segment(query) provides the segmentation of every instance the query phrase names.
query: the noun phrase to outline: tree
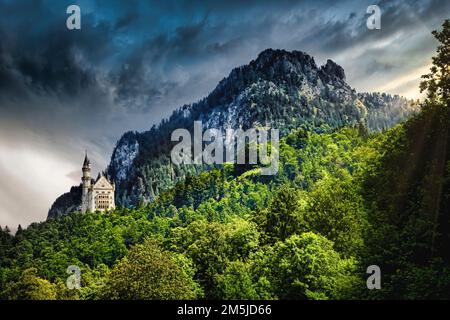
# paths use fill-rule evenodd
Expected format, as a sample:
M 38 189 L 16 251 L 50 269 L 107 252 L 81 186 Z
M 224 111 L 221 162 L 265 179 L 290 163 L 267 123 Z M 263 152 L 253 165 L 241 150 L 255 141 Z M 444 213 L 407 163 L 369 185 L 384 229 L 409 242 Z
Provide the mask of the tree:
M 300 235 L 294 235 L 288 238 L 283 242 L 279 242 L 274 245 L 273 253 L 263 258 L 262 266 L 255 267 L 255 270 L 264 270 L 259 277 L 265 277 L 271 284 L 274 295 L 281 299 L 335 299 L 345 297 L 346 291 L 351 288 L 351 284 L 355 281 L 354 270 L 355 272 L 355 262 L 351 259 L 343 259 L 337 252 L 333 250 L 333 243 L 322 236 L 311 232 L 307 232 Z
M 56 300 L 56 289 L 54 285 L 47 280 L 38 277 L 36 268 L 30 268 L 23 271 L 22 274 L 17 282 L 13 282 L 8 285 L 7 286 L 3 294 L 7 299 L 16 300 Z
M 307 196 L 306 205 L 302 213 L 302 217 L 307 225 L 306 229 L 320 234 L 334 242 L 334 248 L 339 252 L 347 256 L 355 255 L 363 246 L 363 231 L 367 225 L 366 213 L 364 207 L 364 203 L 357 184 L 349 174 L 344 174 L 339 178 L 327 176 L 315 183 L 311 191 Z
M 440 43 L 437 49 L 437 55 L 432 58 L 432 66 L 429 73 L 421 77 L 426 80 L 424 80 L 420 85 L 421 92 L 427 90 L 428 97 L 429 101 L 445 103 L 448 107 L 450 103 L 450 20 L 444 20 L 442 32 L 436 30 L 432 32 L 433 35 Z
M 363 121 L 359 121 L 357 128 L 358 128 L 358 133 L 363 139 L 367 139 L 368 135 L 369 137 L 369 132 Z
M 22 234 L 23 230 L 22 226 L 20 225 L 22 224 L 19 224 L 15 235 L 18 236 Z
M 178 299 L 193 299 L 197 297 L 199 293 L 198 287 L 186 271 L 180 265 L 176 258 L 172 253 L 165 251 L 153 240 L 148 239 L 141 245 L 136 245 L 125 258 L 121 260 L 108 277 L 105 287 L 104 298 L 109 299 L 142 299 L 146 300 L 157 299 L 165 300 Z
M 205 292 L 206 298 L 213 299 L 219 299 L 221 293 L 217 290 L 218 284 L 217 285 L 218 275 L 223 273 L 231 261 L 247 259 L 251 252 L 257 249 L 259 244 L 259 234 L 254 224 L 241 218 L 235 217 L 228 223 L 224 224 L 216 222 L 208 222 L 204 220 L 198 220 L 190 224 L 185 228 L 176 228 L 172 230 L 168 244 L 170 248 L 179 252 L 183 253 L 193 261 L 196 267 L 196 273 L 195 278 L 202 286 Z
M 421 91 L 427 91 L 427 99 L 423 102 L 421 111 L 401 126 L 390 130 L 384 135 L 387 139 L 377 148 L 380 156 L 376 163 L 372 174 L 366 178 L 364 191 L 371 228 L 367 230 L 365 243 L 367 252 L 362 257 L 362 265 L 379 264 L 383 271 L 383 293 L 367 292 L 361 294 L 392 299 L 418 298 L 425 299 L 440 299 L 448 296 L 448 281 L 450 254 L 450 222 L 448 216 L 450 209 L 450 150 L 449 146 L 450 132 L 450 103 L 449 99 L 450 71 L 450 20 L 445 20 L 442 31 L 434 31 L 433 34 L 440 43 L 429 74 L 425 75 L 420 87 Z
M 253 284 L 251 273 L 251 265 L 238 260 L 230 263 L 226 269 L 223 274 L 222 274 L 217 277 L 218 281 L 218 289 L 220 292 L 220 299 L 257 299 L 259 298 Z
M 299 230 L 301 223 L 299 213 L 300 204 L 299 203 L 299 192 L 295 189 L 288 186 L 283 186 L 278 192 L 267 210 L 262 213 L 261 223 L 269 241 L 274 242 L 278 240 L 284 240 L 298 230 Z

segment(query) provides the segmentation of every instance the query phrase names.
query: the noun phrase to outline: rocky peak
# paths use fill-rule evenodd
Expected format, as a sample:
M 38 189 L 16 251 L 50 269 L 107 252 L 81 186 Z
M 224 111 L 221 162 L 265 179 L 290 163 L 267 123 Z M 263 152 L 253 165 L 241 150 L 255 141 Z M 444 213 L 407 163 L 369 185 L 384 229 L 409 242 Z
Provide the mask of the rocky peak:
M 329 59 L 328 59 L 325 65 L 323 65 L 320 69 L 323 75 L 327 77 L 332 80 L 340 80 L 345 81 L 346 78 L 345 75 L 344 69 L 333 61 Z
M 250 63 L 251 66 L 256 66 L 257 69 L 264 69 L 269 67 L 273 67 L 278 64 L 290 64 L 296 66 L 302 66 L 309 69 L 317 69 L 317 66 L 315 62 L 313 57 L 304 52 L 300 51 L 294 51 L 290 52 L 285 50 L 275 50 L 270 48 L 261 52 L 255 60 Z
M 249 64 L 233 69 L 227 78 L 223 79 L 207 99 L 209 105 L 218 105 L 230 103 L 241 93 L 243 89 L 250 85 L 259 81 L 269 81 L 277 84 L 286 82 L 293 86 L 300 86 L 303 81 L 309 81 L 315 84 L 320 72 L 315 62 L 313 57 L 302 51 L 293 51 L 266 49 L 260 53 L 256 59 L 252 60 Z

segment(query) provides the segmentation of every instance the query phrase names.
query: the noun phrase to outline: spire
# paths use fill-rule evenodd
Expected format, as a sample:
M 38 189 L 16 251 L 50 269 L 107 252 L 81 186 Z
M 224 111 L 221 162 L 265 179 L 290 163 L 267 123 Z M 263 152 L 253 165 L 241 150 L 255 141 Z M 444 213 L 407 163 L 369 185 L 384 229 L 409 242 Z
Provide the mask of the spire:
M 83 162 L 83 167 L 91 166 L 90 165 L 90 161 L 87 154 L 87 150 L 86 149 L 84 163 Z

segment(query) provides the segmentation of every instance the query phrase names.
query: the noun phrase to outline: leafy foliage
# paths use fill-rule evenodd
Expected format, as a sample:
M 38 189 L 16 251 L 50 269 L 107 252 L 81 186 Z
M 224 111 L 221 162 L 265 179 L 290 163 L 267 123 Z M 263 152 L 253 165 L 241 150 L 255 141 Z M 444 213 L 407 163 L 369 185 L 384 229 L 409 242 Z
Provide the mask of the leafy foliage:
M 161 300 L 170 299 L 191 299 L 196 298 L 199 292 L 199 288 L 193 280 L 189 270 L 185 270 L 187 264 L 182 264 L 175 255 L 161 249 L 155 241 L 147 240 L 141 245 L 137 245 L 129 252 L 128 256 L 121 260 L 108 276 L 105 286 L 104 298 L 115 299 L 157 299 Z
M 36 223 L 12 236 L 8 228 L 0 229 L 0 298 L 5 299 L 262 299 L 348 299 L 352 298 L 383 299 L 450 299 L 450 167 L 450 109 L 448 101 L 449 22 L 445 21 L 443 31 L 433 33 L 442 44 L 434 61 L 435 66 L 423 87 L 428 90 L 428 99 L 423 103 L 421 112 L 406 122 L 383 132 L 370 133 L 361 122 L 335 129 L 328 126 L 299 126 L 280 141 L 280 159 L 278 176 L 259 176 L 259 168 L 226 166 L 199 172 L 184 172 L 182 180 L 172 179 L 165 189 L 154 192 L 152 202 L 141 201 L 135 209 L 119 208 L 110 212 L 81 214 L 75 213 L 41 223 Z M 380 266 L 382 273 L 382 289 L 369 291 L 365 285 L 366 267 L 374 264 Z M 68 265 L 78 265 L 82 273 L 81 289 L 73 292 L 64 287 Z M 229 83 L 222 83 L 226 89 L 211 95 L 210 99 L 223 103 L 231 99 L 222 92 L 239 90 Z M 338 68 L 329 64 L 335 74 L 343 76 Z M 236 81 L 251 81 L 245 76 L 239 76 Z

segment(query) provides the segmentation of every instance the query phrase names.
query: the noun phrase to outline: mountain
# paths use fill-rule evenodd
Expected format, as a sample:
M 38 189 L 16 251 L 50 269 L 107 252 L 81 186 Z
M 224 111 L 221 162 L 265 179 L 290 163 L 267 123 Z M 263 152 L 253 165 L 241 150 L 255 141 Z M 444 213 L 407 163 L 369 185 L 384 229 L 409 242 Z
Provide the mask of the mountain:
M 418 111 L 406 121 L 386 130 L 379 130 L 390 123 L 382 114 L 401 117 L 408 112 L 395 106 L 395 97 L 365 94 L 356 96 L 367 111 L 364 117 L 342 115 L 349 124 L 335 129 L 335 118 L 307 119 L 280 140 L 278 174 L 271 176 L 261 175 L 258 167 L 226 165 L 189 176 L 162 192 L 150 203 L 132 208 L 120 207 L 105 214 L 93 212 L 65 214 L 60 218 L 32 224 L 25 229 L 19 227 L 15 235 L 0 227 L 0 300 L 58 299 L 67 300 L 143 299 L 270 300 L 282 299 L 295 300 L 366 300 L 434 300 L 449 299 L 450 284 L 450 75 L 443 71 L 448 70 L 450 23 L 447 19 L 442 32 L 434 31 L 433 35 L 441 42 L 429 73 L 419 87 L 427 93 Z M 126 133 L 116 149 L 117 169 L 126 168 L 118 176 L 132 185 L 134 176 L 137 189 L 145 192 L 147 179 L 161 174 L 162 180 L 152 180 L 156 186 L 176 178 L 181 170 L 159 162 L 164 152 L 153 158 L 145 147 L 154 146 L 158 152 L 169 147 L 145 133 Z M 67 266 L 78 267 L 82 272 L 82 286 L 77 290 L 67 289 Z M 196 116 L 219 124 L 221 116 L 211 117 L 220 108 L 216 105 Z M 163 137 L 172 125 L 170 118 L 152 131 L 155 138 Z M 77 200 L 75 186 L 70 193 L 57 200 L 63 206 Z M 332 66 L 341 80 L 345 77 L 339 68 L 328 63 L 321 69 L 330 71 Z M 293 123 L 271 113 L 272 121 Z M 194 109 L 194 105 L 187 108 L 186 117 Z M 236 125 L 250 125 L 240 119 Z M 141 166 L 147 169 L 139 177 Z M 363 124 L 375 131 L 369 133 Z M 379 290 L 369 290 L 371 285 Z
M 48 213 L 48 218 L 57 218 L 72 212 L 80 211 L 81 207 L 81 203 L 82 189 L 80 184 L 79 186 L 75 186 L 71 187 L 70 191 L 58 197 L 52 205 Z
M 170 160 L 170 152 L 174 144 L 170 139 L 171 132 L 178 128 L 185 128 L 192 131 L 194 121 L 202 121 L 203 129 L 212 128 L 233 129 L 240 128 L 245 129 L 256 126 L 266 126 L 279 129 L 281 136 L 285 136 L 295 128 L 306 127 L 318 132 L 324 132 L 340 126 L 363 124 L 371 131 L 380 131 L 405 120 L 418 110 L 418 105 L 404 98 L 381 93 L 358 93 L 346 83 L 345 73 L 342 67 L 329 59 L 324 66 L 317 66 L 313 58 L 304 52 L 267 49 L 259 54 L 257 58 L 248 64 L 232 70 L 228 77 L 224 78 L 208 96 L 193 104 L 185 105 L 174 111 L 172 115 L 146 132 L 127 132 L 119 140 L 113 152 L 107 172 L 116 184 L 116 200 L 119 205 L 132 206 L 154 200 L 159 193 L 171 187 L 189 175 L 195 175 L 207 169 L 206 165 L 191 165 L 173 166 Z M 49 219 L 66 213 L 72 205 L 58 199 L 49 211 Z M 66 199 L 75 196 L 72 192 L 63 196 Z

